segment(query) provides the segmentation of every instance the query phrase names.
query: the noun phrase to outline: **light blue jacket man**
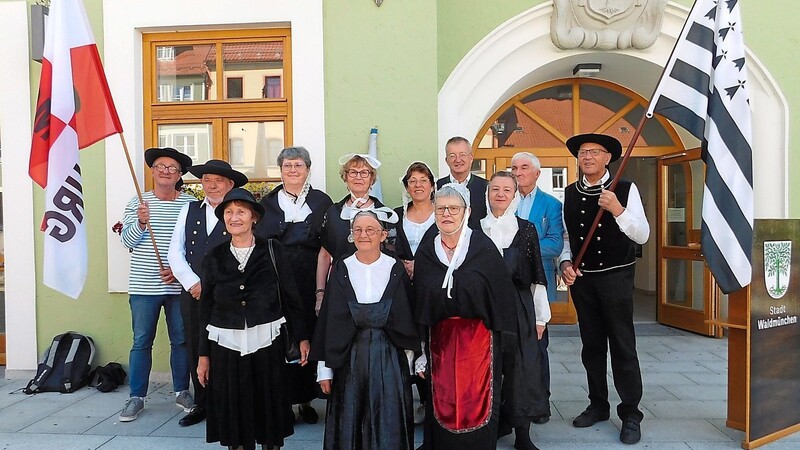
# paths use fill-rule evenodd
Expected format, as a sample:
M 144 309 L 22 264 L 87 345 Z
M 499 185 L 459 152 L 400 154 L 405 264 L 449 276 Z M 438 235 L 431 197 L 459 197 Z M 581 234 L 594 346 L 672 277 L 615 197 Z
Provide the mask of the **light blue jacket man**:
M 540 173 L 540 164 L 538 158 L 527 152 L 521 152 L 514 155 L 512 162 L 512 170 L 517 178 L 519 185 L 520 194 L 522 198 L 517 211 L 518 216 L 527 220 L 535 225 L 538 234 L 543 266 L 546 274 L 548 299 L 552 304 L 556 298 L 556 259 L 563 250 L 563 241 L 564 231 L 562 219 L 562 203 L 553 196 L 535 186 Z

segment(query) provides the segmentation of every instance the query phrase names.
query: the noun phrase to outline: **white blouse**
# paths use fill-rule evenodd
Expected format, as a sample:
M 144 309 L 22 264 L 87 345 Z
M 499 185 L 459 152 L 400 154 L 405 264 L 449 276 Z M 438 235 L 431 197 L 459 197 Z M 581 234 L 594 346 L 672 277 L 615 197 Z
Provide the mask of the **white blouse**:
M 432 212 L 429 217 L 422 223 L 418 223 L 411 221 L 406 215 L 403 219 L 403 225 L 405 233 L 413 255 L 417 250 L 422 239 L 427 231 L 433 224 L 435 220 L 434 214 Z
M 381 253 L 379 259 L 370 264 L 361 263 L 354 254 L 343 260 L 348 270 L 351 283 L 354 289 L 358 303 L 363 304 L 371 304 L 379 302 L 389 282 L 391 275 L 391 270 L 395 263 L 395 259 L 385 254 Z M 333 379 L 333 370 L 325 366 L 325 361 L 318 361 L 317 381 L 328 380 Z
M 305 202 L 299 203 L 295 203 L 283 189 L 278 192 L 278 201 L 279 207 L 283 210 L 285 219 L 286 222 L 290 223 L 303 222 L 312 212 L 311 208 Z

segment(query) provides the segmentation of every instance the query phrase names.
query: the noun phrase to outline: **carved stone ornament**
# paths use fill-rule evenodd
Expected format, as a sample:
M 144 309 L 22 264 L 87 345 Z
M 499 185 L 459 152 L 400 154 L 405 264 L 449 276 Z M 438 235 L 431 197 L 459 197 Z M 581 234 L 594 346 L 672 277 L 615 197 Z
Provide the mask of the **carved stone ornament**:
M 551 39 L 557 47 L 565 50 L 578 48 L 603 50 L 626 49 L 630 48 L 641 49 L 647 48 L 655 42 L 660 32 L 667 0 L 553 0 L 554 10 L 551 19 Z

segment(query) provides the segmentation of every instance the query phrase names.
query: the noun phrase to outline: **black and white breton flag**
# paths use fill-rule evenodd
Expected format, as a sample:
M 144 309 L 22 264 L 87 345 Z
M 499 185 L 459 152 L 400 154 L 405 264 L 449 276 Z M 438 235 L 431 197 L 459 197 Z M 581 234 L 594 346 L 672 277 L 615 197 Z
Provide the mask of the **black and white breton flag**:
M 753 233 L 753 190 L 751 132 L 751 113 L 746 76 L 745 53 L 738 0 L 697 0 L 694 5 L 648 108 L 647 117 L 657 113 L 683 127 L 702 141 L 702 157 L 707 167 L 702 210 L 701 246 L 706 260 L 722 291 L 728 294 L 749 284 L 751 280 L 751 252 Z

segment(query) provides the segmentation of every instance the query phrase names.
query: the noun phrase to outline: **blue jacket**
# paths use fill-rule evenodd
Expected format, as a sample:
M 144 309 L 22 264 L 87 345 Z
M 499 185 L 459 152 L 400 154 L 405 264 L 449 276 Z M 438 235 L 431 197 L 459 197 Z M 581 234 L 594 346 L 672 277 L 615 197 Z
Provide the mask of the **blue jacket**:
M 556 298 L 556 258 L 562 253 L 564 231 L 562 219 L 562 203 L 556 198 L 538 188 L 527 220 L 534 224 L 538 233 L 543 265 L 547 280 L 548 301 L 554 302 Z

